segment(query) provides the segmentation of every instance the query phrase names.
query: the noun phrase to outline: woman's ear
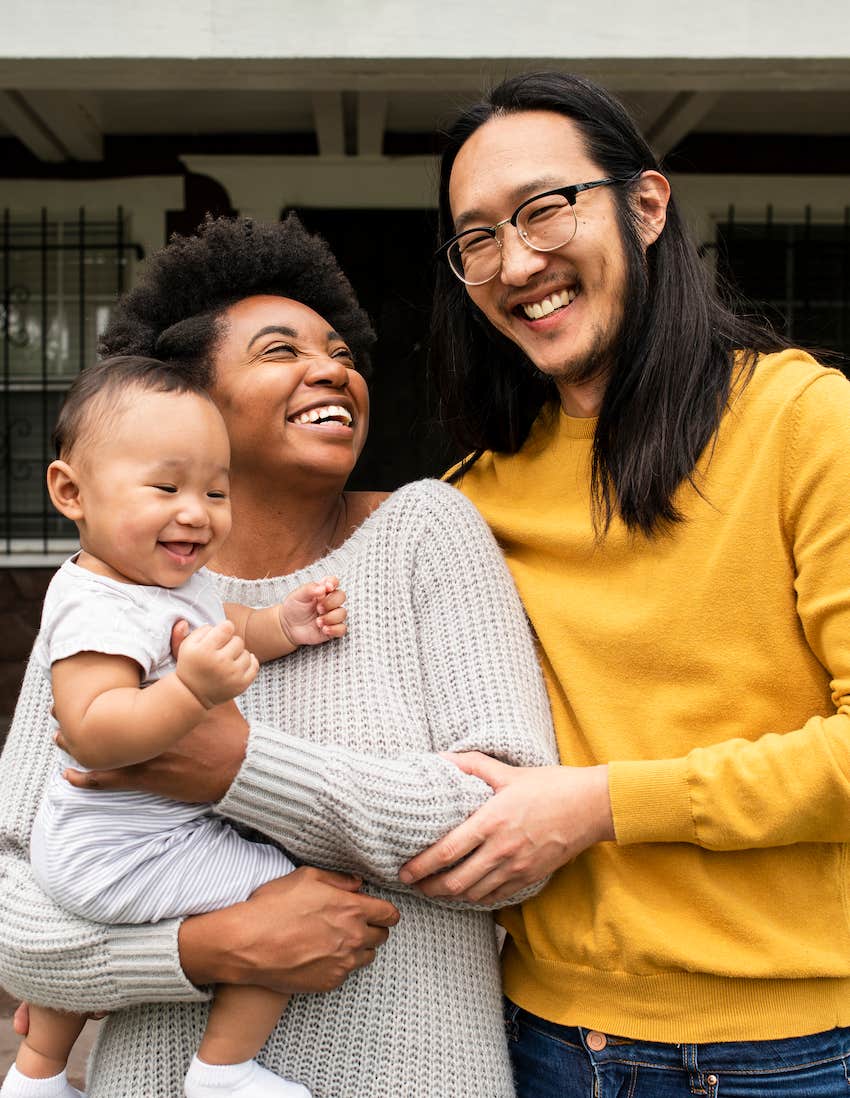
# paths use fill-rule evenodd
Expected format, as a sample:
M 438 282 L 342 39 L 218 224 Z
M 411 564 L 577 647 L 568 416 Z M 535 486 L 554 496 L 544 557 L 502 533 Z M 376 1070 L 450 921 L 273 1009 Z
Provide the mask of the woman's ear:
M 670 196 L 670 186 L 668 181 L 661 173 L 654 170 L 643 171 L 633 195 L 644 250 L 657 240 L 665 226 L 667 207 Z
M 80 521 L 83 517 L 83 512 L 78 474 L 66 461 L 56 460 L 49 465 L 47 472 L 47 488 L 54 507 L 65 517 L 75 522 Z

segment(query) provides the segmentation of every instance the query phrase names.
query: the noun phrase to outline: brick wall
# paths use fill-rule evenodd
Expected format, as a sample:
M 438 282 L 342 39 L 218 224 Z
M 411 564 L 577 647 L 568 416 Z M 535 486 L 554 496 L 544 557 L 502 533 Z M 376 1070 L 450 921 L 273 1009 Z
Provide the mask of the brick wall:
M 26 663 L 38 630 L 44 594 L 55 569 L 49 568 L 0 568 L 0 743 L 5 737 L 5 728 L 13 711 Z

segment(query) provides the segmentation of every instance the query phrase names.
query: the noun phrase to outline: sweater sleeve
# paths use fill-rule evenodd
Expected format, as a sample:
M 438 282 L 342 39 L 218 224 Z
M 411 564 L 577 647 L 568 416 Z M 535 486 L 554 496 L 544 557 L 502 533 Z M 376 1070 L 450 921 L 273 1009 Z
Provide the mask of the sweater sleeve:
M 27 670 L 17 708 L 0 763 L 0 937 L 0 985 L 21 999 L 70 1011 L 114 1010 L 151 1001 L 190 1002 L 209 998 L 187 980 L 180 966 L 177 944 L 178 920 L 163 921 L 153 926 L 109 926 L 90 922 L 65 912 L 43 893 L 33 878 L 28 856 L 30 831 L 56 753 L 49 734 L 49 716 L 52 700 L 48 681 L 33 660 Z
M 839 374 L 824 371 L 809 383 L 797 399 L 788 423 L 781 507 L 787 542 L 794 562 L 797 615 L 808 645 L 829 674 L 833 713 L 813 716 L 799 729 L 778 728 L 754 740 L 735 739 L 696 749 L 681 758 L 610 763 L 611 798 L 617 841 L 622 844 L 653 842 L 690 842 L 715 851 L 778 846 L 806 842 L 850 842 L 850 534 L 850 464 L 850 385 Z M 776 698 L 781 705 L 782 683 L 776 683 Z
M 411 638 L 410 666 L 423 691 L 432 749 L 385 757 L 331 744 L 313 743 L 262 725 L 252 725 L 245 764 L 219 807 L 223 813 L 283 843 L 295 856 L 313 864 L 353 872 L 395 888 L 401 888 L 397 875 L 402 864 L 464 820 L 492 794 L 489 785 L 464 773 L 435 752 L 478 750 L 518 765 L 541 765 L 557 761 L 548 702 L 527 621 L 498 546 L 475 508 L 452 488 L 435 483 L 417 497 L 418 532 L 411 578 L 414 634 Z

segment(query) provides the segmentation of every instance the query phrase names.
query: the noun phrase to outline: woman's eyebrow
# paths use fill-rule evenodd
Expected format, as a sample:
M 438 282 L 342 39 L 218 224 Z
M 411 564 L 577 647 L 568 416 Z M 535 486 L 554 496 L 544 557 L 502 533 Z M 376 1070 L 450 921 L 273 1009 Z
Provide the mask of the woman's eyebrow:
M 285 326 L 281 326 L 271 325 L 263 328 L 256 332 L 249 342 L 246 349 L 250 349 L 257 340 L 265 335 L 272 334 L 278 334 L 292 338 L 296 338 L 298 334 L 296 330 Z

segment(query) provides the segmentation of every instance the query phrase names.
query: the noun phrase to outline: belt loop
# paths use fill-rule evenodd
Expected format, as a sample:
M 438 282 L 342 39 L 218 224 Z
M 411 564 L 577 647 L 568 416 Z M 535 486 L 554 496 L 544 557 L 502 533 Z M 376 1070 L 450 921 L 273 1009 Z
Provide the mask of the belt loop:
M 687 1074 L 690 1092 L 695 1095 L 707 1095 L 705 1078 L 698 1065 L 698 1046 L 694 1044 L 681 1044 L 681 1048 L 683 1068 Z

